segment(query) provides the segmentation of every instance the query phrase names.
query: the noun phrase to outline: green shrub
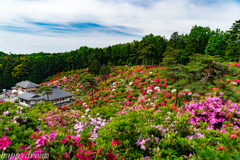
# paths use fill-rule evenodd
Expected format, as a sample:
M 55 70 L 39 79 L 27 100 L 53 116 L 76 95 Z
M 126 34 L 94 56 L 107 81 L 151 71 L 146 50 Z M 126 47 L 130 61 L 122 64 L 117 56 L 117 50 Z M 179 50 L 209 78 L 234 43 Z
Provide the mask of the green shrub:
M 129 78 L 125 79 L 125 83 L 128 84 L 129 83 L 129 79 L 127 79 Z
M 169 85 L 171 85 L 175 82 L 171 81 L 167 81 L 168 86 Z
M 138 92 L 136 91 L 134 92 L 132 92 L 131 95 L 133 97 L 138 97 Z
M 118 150 L 118 155 L 123 156 L 124 159 L 137 159 L 142 156 L 143 157 L 150 156 L 154 159 L 166 159 L 168 156 L 168 159 L 179 159 L 184 154 L 188 155 L 196 150 L 191 147 L 190 146 L 192 142 L 189 143 L 185 136 L 191 133 L 190 130 L 193 126 L 189 124 L 187 119 L 185 119 L 185 116 L 181 116 L 180 119 L 177 118 L 175 113 L 169 115 L 167 112 L 171 110 L 167 107 L 160 107 L 162 112 L 155 112 L 153 113 L 151 109 L 143 111 L 135 112 L 129 112 L 119 117 L 114 118 L 112 121 L 100 129 L 96 142 L 97 147 L 101 148 L 102 150 L 109 149 L 112 140 L 116 140 L 120 142 L 120 144 L 114 147 L 114 151 Z M 175 131 L 162 134 L 162 130 L 154 126 L 162 126 L 163 130 L 164 129 L 168 128 Z M 135 142 L 139 141 L 139 142 L 146 139 L 150 139 L 144 143 L 145 150 L 141 146 Z M 169 119 L 168 118 L 176 122 L 175 123 L 169 122 L 165 119 Z M 155 152 L 148 153 L 151 148 Z M 159 138 L 159 143 L 154 139 Z M 156 150 L 157 147 L 161 148 L 160 150 Z M 206 144 L 206 142 L 202 142 L 198 142 Z M 176 134 L 174 132 L 177 131 Z M 193 143 L 197 144 L 196 142 Z M 171 154 L 168 153 L 171 152 Z
M 240 75 L 239 73 L 236 77 L 236 78 L 240 80 Z
M 238 99 L 233 97 L 232 97 L 228 100 L 231 100 L 233 102 L 238 102 Z
M 97 117 L 98 112 L 104 119 L 110 119 L 111 117 L 115 117 L 117 116 L 117 112 L 121 110 L 121 108 L 119 104 L 117 103 L 112 104 L 114 105 L 110 105 L 110 104 L 97 107 L 90 111 L 90 115 L 94 116 L 92 117 Z
M 231 83 L 230 81 L 229 86 L 237 86 L 239 84 L 236 84 L 232 82 Z
M 169 87 L 168 85 L 166 89 L 171 90 L 173 89 L 173 86 L 169 85 Z
M 149 75 L 147 76 L 152 78 L 153 76 L 153 74 L 147 74 Z

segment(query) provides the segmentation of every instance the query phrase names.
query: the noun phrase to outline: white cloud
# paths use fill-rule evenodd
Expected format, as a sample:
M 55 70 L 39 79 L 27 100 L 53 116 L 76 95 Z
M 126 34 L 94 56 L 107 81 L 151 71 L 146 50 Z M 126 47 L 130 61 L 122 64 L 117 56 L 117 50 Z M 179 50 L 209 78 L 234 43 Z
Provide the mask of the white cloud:
M 41 27 L 27 23 L 31 21 L 49 23 L 67 24 L 71 22 L 82 23 L 86 23 L 90 22 L 114 28 L 114 26 L 123 26 L 127 28 L 136 28 L 136 30 L 130 29 L 131 33 L 140 36 L 127 36 L 115 35 L 92 32 L 87 33 L 83 36 L 79 34 L 59 34 L 53 33 L 48 35 L 44 34 L 33 35 L 25 33 L 16 33 L 0 30 L 0 39 L 1 45 L 0 50 L 7 52 L 11 51 L 15 53 L 28 53 L 44 51 L 45 52 L 62 52 L 79 48 L 80 46 L 85 45 L 92 47 L 103 47 L 114 44 L 128 42 L 151 33 L 155 35 L 165 35 L 168 39 L 175 30 L 181 33 L 189 33 L 191 28 L 195 25 L 208 26 L 212 29 L 220 28 L 225 31 L 229 29 L 234 21 L 239 19 L 240 11 L 240 3 L 232 0 L 228 1 L 217 1 L 209 3 L 205 1 L 198 2 L 189 0 L 178 0 L 140 1 L 138 6 L 136 0 L 129 1 L 125 0 L 58 0 L 37 0 L 33 1 L 15 0 L 0 0 L 1 7 L 0 14 L 0 26 L 30 27 L 41 31 Z M 52 38 L 50 35 L 54 35 Z

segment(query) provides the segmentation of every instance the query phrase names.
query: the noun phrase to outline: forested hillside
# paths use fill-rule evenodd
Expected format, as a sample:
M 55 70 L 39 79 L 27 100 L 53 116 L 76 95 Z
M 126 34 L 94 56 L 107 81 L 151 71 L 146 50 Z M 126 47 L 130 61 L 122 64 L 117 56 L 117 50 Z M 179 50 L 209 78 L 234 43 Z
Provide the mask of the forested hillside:
M 104 48 L 92 48 L 85 46 L 83 46 L 78 49 L 62 53 L 42 53 L 44 52 L 29 54 L 10 54 L 10 55 L 0 52 L 0 89 L 9 88 L 13 86 L 18 82 L 22 80 L 29 80 L 36 83 L 40 83 L 44 79 L 51 75 L 64 71 L 73 70 L 89 67 L 92 64 L 98 67 L 102 66 L 103 64 L 114 65 L 136 65 L 143 64 L 160 65 L 164 57 L 173 55 L 176 61 L 181 64 L 185 64 L 189 61 L 189 57 L 196 53 L 212 55 L 220 55 L 222 61 L 232 60 L 233 61 L 237 61 L 240 57 L 240 19 L 233 24 L 229 30 L 225 32 L 218 29 L 216 30 L 212 30 L 208 27 L 197 26 L 193 26 L 189 34 L 185 34 L 179 35 L 178 32 L 174 32 L 168 41 L 164 36 L 150 34 L 143 37 L 141 41 L 134 41 L 130 43 L 118 44 Z

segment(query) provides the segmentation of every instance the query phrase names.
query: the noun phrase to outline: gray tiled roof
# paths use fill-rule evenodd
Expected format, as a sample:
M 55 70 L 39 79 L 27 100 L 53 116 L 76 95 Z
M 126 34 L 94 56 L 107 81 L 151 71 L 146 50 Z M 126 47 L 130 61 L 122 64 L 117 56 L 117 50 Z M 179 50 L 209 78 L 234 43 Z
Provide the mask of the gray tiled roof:
M 50 96 L 49 94 L 49 100 L 53 100 L 62 98 L 69 97 L 73 96 L 74 94 L 67 92 L 61 89 L 56 87 L 52 87 L 53 92 Z M 44 95 L 44 96 L 46 99 L 47 101 L 47 95 Z
M 52 87 L 53 91 L 54 92 L 50 95 L 49 96 L 49 100 L 53 100 L 62 98 L 69 97 L 73 96 L 74 94 L 64 91 L 59 88 L 55 87 Z M 26 92 L 25 92 L 21 94 L 17 97 L 27 100 L 38 100 L 42 99 L 47 100 L 47 95 L 44 95 L 44 97 L 41 93 L 41 95 L 37 95 Z
M 30 88 L 35 87 L 39 87 L 41 86 L 37 84 L 29 81 L 23 81 L 18 83 L 15 85 L 23 88 Z
M 23 93 L 18 96 L 18 97 L 25 100 L 41 100 L 41 99 L 45 100 L 45 97 L 41 96 L 42 95 L 37 95 L 26 92 Z

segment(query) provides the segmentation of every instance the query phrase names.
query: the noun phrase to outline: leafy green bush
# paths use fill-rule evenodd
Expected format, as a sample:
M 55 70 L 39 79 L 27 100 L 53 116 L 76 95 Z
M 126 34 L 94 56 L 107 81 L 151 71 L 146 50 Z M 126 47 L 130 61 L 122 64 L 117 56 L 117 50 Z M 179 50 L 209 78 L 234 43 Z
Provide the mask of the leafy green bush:
M 126 85 L 127 84 L 129 83 L 129 79 L 127 77 L 125 80 Z
M 90 115 L 94 116 L 92 117 L 97 117 L 97 114 L 99 114 L 105 119 L 110 119 L 111 117 L 115 117 L 117 116 L 117 112 L 119 112 L 121 108 L 120 105 L 121 104 L 115 103 L 111 105 L 109 104 L 110 105 L 105 105 L 98 107 L 95 108 L 90 111 Z
M 236 77 L 236 78 L 240 80 L 240 75 L 239 73 Z
M 138 92 L 136 91 L 134 92 L 132 92 L 131 95 L 133 97 L 138 97 Z
M 115 139 L 121 143 L 120 145 L 114 147 L 114 150 L 118 150 L 120 155 L 124 157 L 124 159 L 135 159 L 142 156 L 144 157 L 149 156 L 152 158 L 163 159 L 167 158 L 173 159 L 182 157 L 183 154 L 189 154 L 195 150 L 189 146 L 192 144 L 187 143 L 187 138 L 184 137 L 189 134 L 192 126 L 192 125 L 187 122 L 187 120 L 183 115 L 180 119 L 176 118 L 176 114 L 169 113 L 169 108 L 161 107 L 162 112 L 152 112 L 152 110 L 148 110 L 136 112 L 129 112 L 125 115 L 112 119 L 110 123 L 100 129 L 98 136 L 96 140 L 96 145 L 105 150 L 111 149 L 107 147 L 110 147 L 110 142 Z M 176 123 L 172 123 L 166 119 L 170 119 L 177 122 Z M 152 149 L 156 149 L 154 153 L 153 154 Z M 158 148 L 161 150 L 156 150 Z

